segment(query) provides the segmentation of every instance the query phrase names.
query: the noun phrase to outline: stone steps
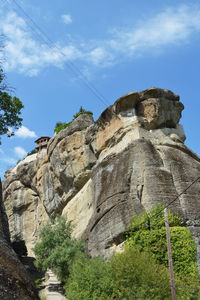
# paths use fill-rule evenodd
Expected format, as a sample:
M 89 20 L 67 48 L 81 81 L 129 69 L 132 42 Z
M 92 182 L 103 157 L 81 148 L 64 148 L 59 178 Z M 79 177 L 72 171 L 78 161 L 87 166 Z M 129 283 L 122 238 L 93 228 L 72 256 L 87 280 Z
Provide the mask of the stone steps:
M 45 275 L 46 279 L 44 284 L 45 288 L 41 291 L 40 296 L 43 297 L 41 296 L 45 297 L 45 300 L 66 300 L 66 298 L 62 293 L 62 287 L 59 280 L 57 278 L 55 274 L 50 270 L 48 270 Z

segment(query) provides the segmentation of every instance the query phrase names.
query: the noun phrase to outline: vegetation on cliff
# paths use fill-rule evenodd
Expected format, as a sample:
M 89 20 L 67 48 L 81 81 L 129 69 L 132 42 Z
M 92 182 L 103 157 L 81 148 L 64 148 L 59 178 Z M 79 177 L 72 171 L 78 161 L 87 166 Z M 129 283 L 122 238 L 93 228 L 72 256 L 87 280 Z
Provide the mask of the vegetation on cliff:
M 150 251 L 157 262 L 162 264 L 167 267 L 168 265 L 167 247 L 166 240 L 166 233 L 164 215 L 164 208 L 162 205 L 158 205 L 152 209 L 150 213 L 145 213 L 141 216 L 134 216 L 128 228 L 128 231 L 126 245 L 133 247 L 137 246 L 141 252 L 145 250 Z M 181 276 L 188 275 L 193 276 L 197 276 L 197 254 L 196 245 L 189 230 L 185 227 L 178 216 L 174 215 L 169 211 L 169 221 L 171 240 L 172 253 L 173 259 L 174 271 L 177 275 Z
M 72 123 L 79 115 L 84 114 L 89 114 L 93 115 L 94 114 L 90 111 L 88 111 L 82 108 L 82 107 L 81 105 L 79 112 L 77 113 L 73 116 L 73 120 L 67 123 L 63 122 L 57 122 L 54 129 L 54 133 L 58 134 L 60 131 L 68 127 L 69 127 L 70 123 L 71 125 Z
M 199 299 L 200 295 L 199 286 L 199 278 L 197 264 L 197 250 L 196 245 L 190 231 L 184 225 L 180 218 L 176 215 L 172 214 L 169 209 L 169 219 L 171 242 L 172 254 L 176 285 L 176 292 L 180 299 Z M 134 216 L 127 230 L 127 239 L 125 244 L 125 248 L 136 248 L 142 253 L 148 251 L 156 262 L 168 268 L 168 259 L 166 237 L 166 232 L 164 214 L 164 206 L 160 204 L 152 209 L 150 213 L 146 212 L 140 216 Z
M 72 231 L 72 227 L 70 222 L 66 222 L 66 218 L 61 216 L 50 220 L 47 224 L 42 227 L 40 231 L 40 242 L 37 243 L 33 249 L 36 257 L 36 261 L 35 264 L 38 269 L 43 272 L 47 271 L 47 269 L 52 269 L 61 281 L 65 281 L 69 275 L 71 267 L 75 259 L 79 255 L 84 252 L 84 247 L 83 242 L 75 239 L 71 236 Z
M 67 299 L 71 300 L 118 299 L 133 299 L 137 298 L 146 299 L 170 299 L 170 290 L 168 264 L 166 242 L 166 234 L 164 224 L 163 207 L 160 205 L 154 208 L 149 214 L 145 213 L 140 217 L 134 216 L 127 230 L 127 239 L 125 242 L 123 253 L 115 254 L 107 263 L 102 257 L 90 258 L 84 251 L 83 243 L 74 239 L 71 235 L 72 231 L 71 223 L 66 221 L 65 217 L 58 217 L 43 227 L 40 234 L 41 241 L 36 245 L 34 250 L 37 258 L 37 266 L 43 271 L 50 267 L 61 281 L 65 283 L 65 288 Z M 196 257 L 196 247 L 189 230 L 184 227 L 179 217 L 174 215 L 169 212 L 169 222 L 171 227 L 172 251 L 176 278 L 177 296 L 181 299 L 199 299 L 198 279 Z

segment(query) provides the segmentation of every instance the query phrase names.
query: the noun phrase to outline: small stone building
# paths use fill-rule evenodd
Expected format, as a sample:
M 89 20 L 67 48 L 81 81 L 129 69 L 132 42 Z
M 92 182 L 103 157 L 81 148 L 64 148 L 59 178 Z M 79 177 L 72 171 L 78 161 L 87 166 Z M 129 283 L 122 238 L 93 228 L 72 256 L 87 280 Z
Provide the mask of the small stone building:
M 36 143 L 36 147 L 35 147 L 38 151 L 39 153 L 42 149 L 46 149 L 47 147 L 48 142 L 50 139 L 50 137 L 44 136 L 43 136 L 39 138 L 34 142 Z

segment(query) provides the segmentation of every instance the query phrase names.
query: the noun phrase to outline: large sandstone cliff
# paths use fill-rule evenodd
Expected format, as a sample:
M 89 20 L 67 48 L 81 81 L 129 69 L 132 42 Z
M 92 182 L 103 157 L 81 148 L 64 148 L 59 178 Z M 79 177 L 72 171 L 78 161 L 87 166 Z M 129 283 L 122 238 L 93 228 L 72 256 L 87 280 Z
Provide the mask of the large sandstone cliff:
M 0 300 L 35 300 L 39 299 L 35 290 L 30 280 L 26 271 L 13 250 L 10 245 L 10 237 L 9 233 L 7 217 L 5 213 L 3 204 L 2 200 L 1 181 L 0 184 Z
M 123 234 L 133 214 L 140 214 L 144 209 L 149 210 L 157 203 L 168 204 L 198 177 L 200 173 L 200 158 L 184 145 L 185 135 L 182 127 L 179 123 L 184 106 L 179 100 L 179 96 L 170 91 L 156 88 L 152 88 L 139 93 L 133 92 L 122 97 L 104 111 L 95 123 L 90 115 L 80 115 L 72 124 L 49 141 L 47 150 L 27 158 L 11 170 L 6 173 L 3 185 L 4 202 L 8 216 L 11 234 L 21 233 L 25 239 L 30 254 L 32 254 L 32 248 L 38 237 L 38 227 L 51 216 L 58 214 L 66 214 L 75 225 L 74 233 L 76 237 L 84 236 L 87 242 L 87 248 L 93 257 L 100 254 L 109 255 L 123 240 Z M 191 230 L 198 244 L 200 232 L 200 203 L 199 199 L 200 183 L 196 182 L 187 192 L 183 194 L 170 206 L 171 210 L 179 214 Z

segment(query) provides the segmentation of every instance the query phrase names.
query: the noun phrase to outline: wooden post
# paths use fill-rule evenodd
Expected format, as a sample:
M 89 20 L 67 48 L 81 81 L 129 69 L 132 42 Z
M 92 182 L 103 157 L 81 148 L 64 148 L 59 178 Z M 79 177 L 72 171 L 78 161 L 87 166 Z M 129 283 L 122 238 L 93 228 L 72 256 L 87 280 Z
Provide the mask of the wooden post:
M 170 232 L 169 228 L 168 215 L 168 211 L 166 207 L 164 210 L 165 221 L 166 231 L 167 244 L 168 254 L 168 260 L 170 276 L 170 284 L 171 288 L 172 300 L 176 300 L 176 296 L 175 283 L 173 269 L 173 264 L 171 250 Z

